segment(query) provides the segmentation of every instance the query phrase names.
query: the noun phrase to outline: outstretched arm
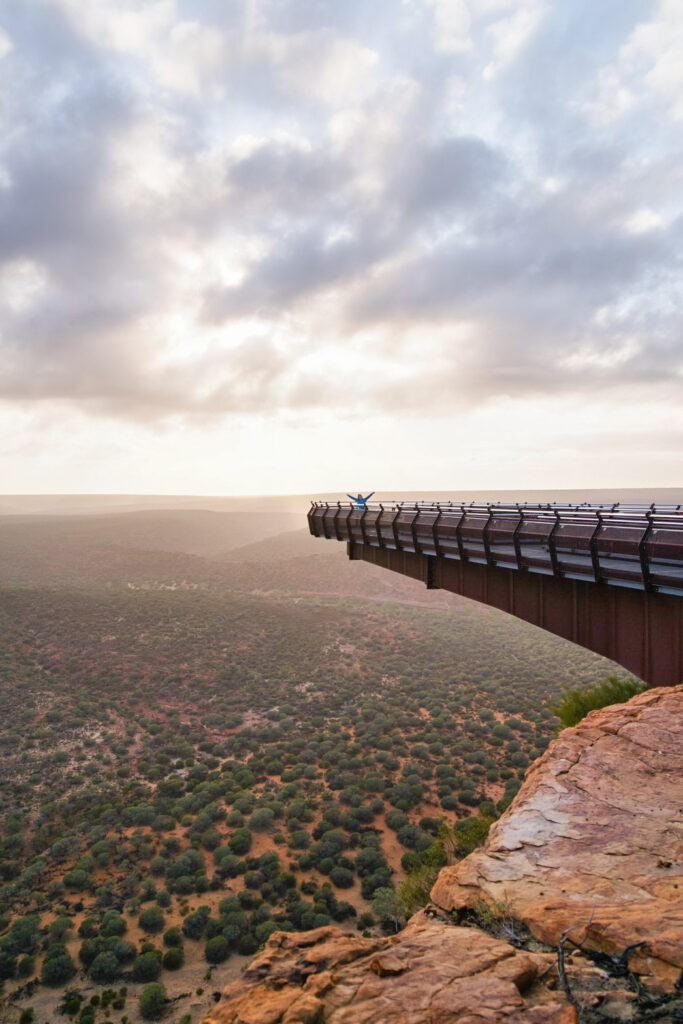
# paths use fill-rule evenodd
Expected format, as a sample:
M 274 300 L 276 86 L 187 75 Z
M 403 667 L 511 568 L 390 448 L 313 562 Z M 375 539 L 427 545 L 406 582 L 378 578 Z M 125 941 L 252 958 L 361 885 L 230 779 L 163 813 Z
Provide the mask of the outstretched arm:
M 367 502 L 374 494 L 376 492 L 372 491 L 374 492 L 370 492 L 363 500 L 363 501 Z
M 352 502 L 357 503 L 357 499 L 356 497 L 352 495 L 347 493 L 347 497 L 349 497 L 350 498 Z

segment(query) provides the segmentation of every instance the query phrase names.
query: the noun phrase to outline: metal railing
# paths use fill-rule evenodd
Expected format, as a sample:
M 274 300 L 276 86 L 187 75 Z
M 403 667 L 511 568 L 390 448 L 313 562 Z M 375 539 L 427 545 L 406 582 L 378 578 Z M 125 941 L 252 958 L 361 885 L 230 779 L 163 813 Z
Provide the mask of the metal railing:
M 308 516 L 310 532 L 318 537 L 510 569 L 683 596 L 683 509 L 682 505 L 481 503 L 391 501 L 369 503 L 362 509 L 351 503 L 312 502 Z

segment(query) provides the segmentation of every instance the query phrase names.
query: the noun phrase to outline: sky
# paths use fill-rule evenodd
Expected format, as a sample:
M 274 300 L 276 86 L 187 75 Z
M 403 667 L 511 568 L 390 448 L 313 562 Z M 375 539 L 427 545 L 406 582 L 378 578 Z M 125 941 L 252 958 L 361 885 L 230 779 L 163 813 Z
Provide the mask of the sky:
M 0 493 L 232 494 L 635 486 L 683 486 L 683 5 L 677 0 L 298 0 L 4 0 L 0 6 Z

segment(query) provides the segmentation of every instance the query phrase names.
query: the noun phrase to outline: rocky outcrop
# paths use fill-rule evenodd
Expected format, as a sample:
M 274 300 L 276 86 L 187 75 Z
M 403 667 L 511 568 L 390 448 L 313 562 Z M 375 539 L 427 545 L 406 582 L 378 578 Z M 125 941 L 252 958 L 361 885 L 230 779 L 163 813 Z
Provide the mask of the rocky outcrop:
M 474 928 L 457 927 L 424 911 L 414 916 L 405 929 L 395 937 L 363 938 L 331 926 L 304 933 L 275 933 L 239 980 L 226 987 L 222 1000 L 204 1024 L 375 1024 L 566 1024 L 578 1024 L 575 1009 L 542 981 L 553 972 L 547 956 L 520 951 Z
M 431 894 L 435 906 L 416 915 L 398 936 L 365 938 L 330 927 L 299 934 L 275 933 L 238 981 L 232 983 L 205 1024 L 517 1024 L 577 1024 L 577 1013 L 563 995 L 559 961 L 553 952 L 523 951 L 477 928 L 454 925 L 461 912 L 472 910 L 516 939 L 520 920 L 536 938 L 556 947 L 564 934 L 594 954 L 604 953 L 606 970 L 575 953 L 561 968 L 584 1020 L 679 1020 L 681 999 L 665 996 L 676 987 L 683 964 L 683 687 L 648 691 L 628 703 L 595 711 L 575 728 L 564 731 L 530 769 L 517 798 L 492 829 L 485 846 L 454 866 L 443 869 Z M 634 945 L 628 963 L 672 1015 L 640 1016 L 640 1005 L 653 1006 L 651 994 L 637 994 L 616 959 Z
M 564 932 L 584 947 L 618 956 L 630 945 L 644 943 L 630 958 L 630 964 L 651 987 L 672 990 L 683 966 L 683 687 L 648 691 L 627 703 L 591 712 L 577 727 L 563 731 L 528 772 L 522 788 L 508 810 L 492 828 L 485 846 L 454 866 L 443 869 L 431 894 L 435 904 L 448 911 L 477 907 L 483 900 L 493 912 L 522 921 L 535 936 L 555 946 Z

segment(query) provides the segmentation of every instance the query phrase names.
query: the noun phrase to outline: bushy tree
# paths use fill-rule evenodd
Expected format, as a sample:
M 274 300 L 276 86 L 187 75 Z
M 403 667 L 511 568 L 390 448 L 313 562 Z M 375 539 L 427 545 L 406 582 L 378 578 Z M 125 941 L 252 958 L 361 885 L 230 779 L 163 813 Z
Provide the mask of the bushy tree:
M 107 949 L 97 954 L 90 965 L 88 972 L 93 981 L 102 984 L 106 984 L 115 980 L 120 975 L 121 967 L 118 959 L 113 951 Z
M 170 928 L 165 932 L 163 937 L 164 945 L 168 947 L 178 947 L 182 946 L 182 935 L 180 929 L 174 926 Z
M 352 887 L 354 883 L 354 877 L 353 872 L 342 866 L 335 866 L 330 872 L 330 881 L 338 888 L 347 889 Z
M 207 941 L 205 948 L 205 957 L 208 962 L 212 964 L 216 964 L 224 962 L 230 954 L 230 947 L 226 938 L 222 935 L 217 935 Z
M 236 854 L 241 856 L 249 852 L 252 844 L 252 836 L 250 830 L 245 827 L 237 829 L 230 839 L 228 844 L 232 853 Z
M 100 928 L 101 935 L 105 937 L 118 936 L 123 935 L 128 927 L 125 919 L 118 910 L 111 909 L 106 911 L 103 916 Z
M 76 967 L 70 955 L 65 947 L 60 944 L 49 948 L 46 954 L 41 973 L 41 982 L 48 986 L 60 986 L 65 984 L 76 974 Z
M 183 923 L 182 930 L 187 937 L 193 939 L 199 939 L 202 935 L 207 921 L 208 921 L 210 910 L 208 906 L 204 905 L 198 908 L 195 912 L 188 914 Z
M 163 968 L 167 970 L 177 970 L 183 966 L 184 962 L 184 952 L 181 946 L 175 946 L 165 951 L 162 962 Z
M 372 899 L 372 906 L 373 910 L 384 926 L 389 928 L 394 931 L 398 931 L 400 927 L 403 916 L 403 912 L 396 891 L 388 887 L 380 887 L 375 892 Z
M 20 978 L 27 978 L 33 976 L 35 969 L 35 957 L 28 955 L 24 955 L 18 962 L 17 969 L 17 973 Z
M 149 951 L 141 954 L 136 958 L 132 966 L 132 973 L 133 979 L 137 982 L 146 982 L 155 981 L 159 976 L 161 972 L 161 955 L 156 951 Z
M 159 906 L 151 906 L 142 911 L 138 919 L 141 929 L 149 934 L 158 934 L 163 930 L 165 922 L 164 914 Z
M 147 985 L 141 994 L 139 1000 L 139 1012 L 143 1019 L 148 1020 L 156 1020 L 160 1019 L 164 1012 L 167 1002 L 167 996 L 165 988 L 161 983 Z
M 252 814 L 249 820 L 250 828 L 256 831 L 263 832 L 268 831 L 273 825 L 275 819 L 275 815 L 272 809 L 268 807 L 258 807 Z

